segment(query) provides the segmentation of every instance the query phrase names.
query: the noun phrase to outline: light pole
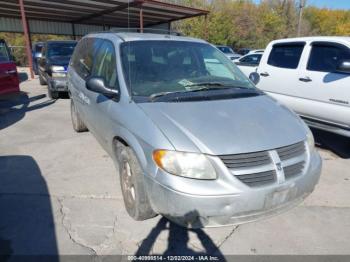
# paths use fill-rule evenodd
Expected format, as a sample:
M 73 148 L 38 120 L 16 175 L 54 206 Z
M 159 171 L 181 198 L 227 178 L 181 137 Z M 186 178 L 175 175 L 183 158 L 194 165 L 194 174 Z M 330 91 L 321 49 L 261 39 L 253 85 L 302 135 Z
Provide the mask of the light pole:
M 305 7 L 306 1 L 307 0 L 299 0 L 299 17 L 298 21 L 297 36 L 300 36 L 301 30 L 302 16 L 303 8 Z

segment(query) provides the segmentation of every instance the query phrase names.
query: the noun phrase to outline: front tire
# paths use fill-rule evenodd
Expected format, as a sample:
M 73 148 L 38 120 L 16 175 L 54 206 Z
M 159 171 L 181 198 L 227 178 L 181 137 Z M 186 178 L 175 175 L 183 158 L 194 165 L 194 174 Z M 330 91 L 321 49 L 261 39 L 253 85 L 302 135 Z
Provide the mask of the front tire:
M 119 143 L 118 150 L 118 154 L 119 170 L 121 187 L 124 201 L 125 207 L 129 215 L 134 219 L 138 221 L 145 220 L 153 217 L 157 215 L 152 209 L 149 202 L 147 194 L 144 187 L 144 176 L 136 156 L 131 148 L 123 145 Z
M 39 81 L 40 85 L 43 85 L 41 86 L 48 84 L 46 82 L 41 75 L 39 71 Z
M 59 97 L 59 93 L 57 91 L 53 91 L 50 87 L 49 85 L 48 87 L 48 97 L 51 99 L 58 99 Z
M 84 123 L 81 119 L 72 99 L 71 100 L 71 117 L 73 128 L 76 132 L 83 132 L 88 130 Z

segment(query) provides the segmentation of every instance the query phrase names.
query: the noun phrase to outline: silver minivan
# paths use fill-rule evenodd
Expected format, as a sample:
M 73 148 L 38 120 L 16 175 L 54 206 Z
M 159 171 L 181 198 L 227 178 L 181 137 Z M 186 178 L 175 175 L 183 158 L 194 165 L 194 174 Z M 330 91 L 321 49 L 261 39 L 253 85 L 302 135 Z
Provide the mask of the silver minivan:
M 93 33 L 83 38 L 76 47 L 68 71 L 68 84 L 71 101 L 71 112 L 73 127 L 78 132 L 89 130 L 113 159 L 119 171 L 120 182 L 126 210 L 135 220 L 144 220 L 160 214 L 183 226 L 194 227 L 205 227 L 238 224 L 273 215 L 296 205 L 312 192 L 319 179 L 321 168 L 321 159 L 314 147 L 313 137 L 309 129 L 298 116 L 255 87 L 251 81 L 218 49 L 202 40 L 164 34 L 118 33 Z

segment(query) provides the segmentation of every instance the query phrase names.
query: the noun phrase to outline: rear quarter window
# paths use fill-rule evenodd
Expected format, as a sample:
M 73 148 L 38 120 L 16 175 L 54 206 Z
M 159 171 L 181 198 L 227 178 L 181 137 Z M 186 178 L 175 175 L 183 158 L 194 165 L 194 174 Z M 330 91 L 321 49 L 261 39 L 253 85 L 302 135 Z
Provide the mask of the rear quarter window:
M 282 68 L 295 69 L 297 68 L 300 60 L 301 55 L 303 51 L 305 43 L 285 43 L 281 44 L 275 44 L 272 49 L 268 58 L 268 62 L 267 62 L 269 65 Z

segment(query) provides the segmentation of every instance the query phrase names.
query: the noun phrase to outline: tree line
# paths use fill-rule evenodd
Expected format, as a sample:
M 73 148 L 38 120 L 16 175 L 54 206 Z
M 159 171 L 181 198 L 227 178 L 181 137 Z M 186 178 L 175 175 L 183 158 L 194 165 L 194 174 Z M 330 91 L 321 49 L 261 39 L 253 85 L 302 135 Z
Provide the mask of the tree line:
M 208 36 L 208 41 L 214 44 L 222 44 L 231 46 L 237 49 L 245 47 L 250 48 L 264 48 L 271 40 L 283 38 L 296 37 L 297 32 L 299 13 L 299 0 L 262 0 L 258 5 L 250 0 L 183 0 L 182 2 L 190 6 L 198 8 L 202 8 L 211 11 L 207 17 L 207 27 L 204 17 L 199 17 L 176 22 L 172 28 L 186 35 L 201 38 Z M 317 35 L 338 36 L 350 36 L 350 10 L 336 10 L 311 6 L 306 6 L 303 10 L 301 24 L 301 36 L 313 36 Z
M 250 0 L 163 0 L 166 1 L 181 4 L 210 11 L 207 17 L 207 24 L 204 17 L 199 17 L 183 20 L 173 23 L 173 29 L 187 36 L 191 36 L 199 38 L 203 38 L 214 44 L 228 45 L 236 49 L 243 48 L 263 48 L 272 40 L 276 39 L 293 37 L 297 36 L 297 31 L 299 12 L 299 0 L 263 0 L 258 4 Z M 307 5 L 304 9 L 301 24 L 301 36 L 326 35 L 350 36 L 350 10 L 335 10 L 324 8 L 319 8 Z M 16 46 L 24 46 L 24 39 L 23 34 L 15 33 L 0 33 L 0 38 L 5 39 L 9 45 Z M 31 37 L 33 42 L 55 39 L 69 39 L 69 36 L 46 35 L 39 35 L 33 34 Z M 12 48 L 16 59 L 20 65 L 26 64 L 25 48 L 22 47 Z

